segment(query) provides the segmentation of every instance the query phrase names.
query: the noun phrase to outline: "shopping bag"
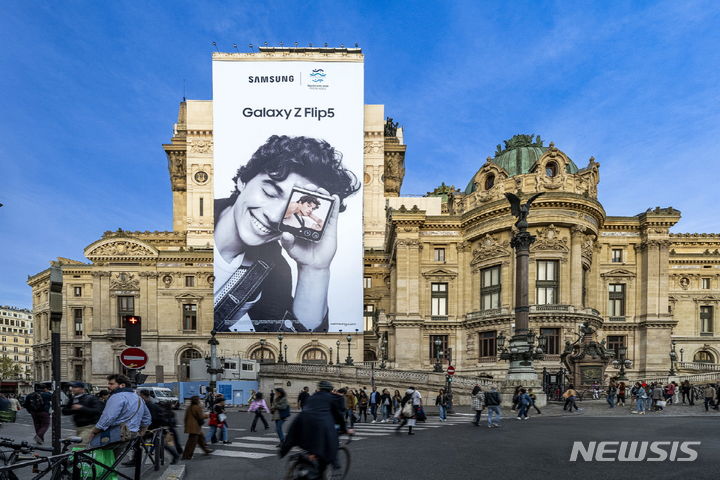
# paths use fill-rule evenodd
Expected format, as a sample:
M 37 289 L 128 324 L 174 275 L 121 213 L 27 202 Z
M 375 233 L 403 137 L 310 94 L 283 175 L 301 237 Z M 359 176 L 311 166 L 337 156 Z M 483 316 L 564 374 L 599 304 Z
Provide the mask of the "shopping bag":
M 0 410 L 0 423 L 15 423 L 16 419 L 17 411 L 13 410 Z
M 115 455 L 113 449 L 97 449 L 83 454 L 92 458 L 98 463 L 91 462 L 82 455 L 78 460 L 78 466 L 80 469 L 80 479 L 92 479 L 101 478 L 109 469 L 104 468 L 100 465 L 103 465 L 111 467 L 115 461 Z M 114 473 L 111 473 L 107 478 L 107 480 L 117 480 L 118 476 Z M 73 447 L 72 452 L 83 450 L 87 447 Z

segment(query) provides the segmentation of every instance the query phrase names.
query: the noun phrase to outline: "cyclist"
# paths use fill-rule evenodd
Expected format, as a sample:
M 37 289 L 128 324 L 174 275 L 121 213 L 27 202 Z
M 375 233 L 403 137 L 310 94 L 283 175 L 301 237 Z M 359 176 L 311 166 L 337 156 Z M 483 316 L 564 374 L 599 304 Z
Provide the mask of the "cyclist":
M 302 410 L 290 426 L 285 441 L 281 444 L 280 457 L 284 457 L 295 445 L 308 452 L 311 459 L 317 461 L 319 473 L 321 476 L 328 465 L 336 465 L 337 454 L 339 445 L 338 433 L 354 434 L 354 430 L 346 428 L 344 398 L 340 395 L 332 393 L 333 387 L 329 381 L 323 380 L 318 383 L 318 391 L 307 399 Z

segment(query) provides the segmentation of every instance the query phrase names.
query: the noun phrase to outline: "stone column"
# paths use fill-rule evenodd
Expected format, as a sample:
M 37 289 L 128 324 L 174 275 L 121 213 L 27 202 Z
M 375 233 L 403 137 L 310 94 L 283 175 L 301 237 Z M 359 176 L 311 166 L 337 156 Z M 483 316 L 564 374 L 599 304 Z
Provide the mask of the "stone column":
M 582 285 L 583 281 L 582 252 L 582 244 L 585 238 L 584 232 L 586 228 L 578 225 L 571 228 L 571 234 L 570 269 L 570 304 L 576 307 L 577 309 L 582 308 Z

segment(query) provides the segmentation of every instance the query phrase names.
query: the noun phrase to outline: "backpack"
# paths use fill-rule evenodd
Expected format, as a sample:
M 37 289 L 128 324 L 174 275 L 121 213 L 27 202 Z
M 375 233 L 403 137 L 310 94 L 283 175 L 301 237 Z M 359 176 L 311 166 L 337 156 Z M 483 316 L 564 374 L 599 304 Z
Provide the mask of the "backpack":
M 27 396 L 24 407 L 30 412 L 39 412 L 45 410 L 45 404 L 44 400 L 40 394 L 35 392 Z

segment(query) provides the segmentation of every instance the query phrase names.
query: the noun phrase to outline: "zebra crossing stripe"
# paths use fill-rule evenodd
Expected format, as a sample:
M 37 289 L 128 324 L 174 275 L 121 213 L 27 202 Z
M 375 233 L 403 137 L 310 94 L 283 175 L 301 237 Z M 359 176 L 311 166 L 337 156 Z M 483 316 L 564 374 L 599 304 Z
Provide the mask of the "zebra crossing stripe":
M 229 457 L 243 458 L 256 459 L 268 457 L 277 455 L 274 453 L 266 453 L 246 452 L 242 451 L 220 450 L 216 450 L 210 455 Z
M 280 441 L 276 438 L 264 437 L 244 436 L 246 437 L 237 437 L 234 439 L 239 440 L 261 441 L 264 442 L 276 442 Z
M 233 448 L 231 449 L 240 448 L 246 448 L 266 450 L 271 450 L 275 451 L 277 449 L 275 445 L 269 445 L 258 443 L 233 443 L 231 444 L 225 444 L 221 446 L 224 448 Z

